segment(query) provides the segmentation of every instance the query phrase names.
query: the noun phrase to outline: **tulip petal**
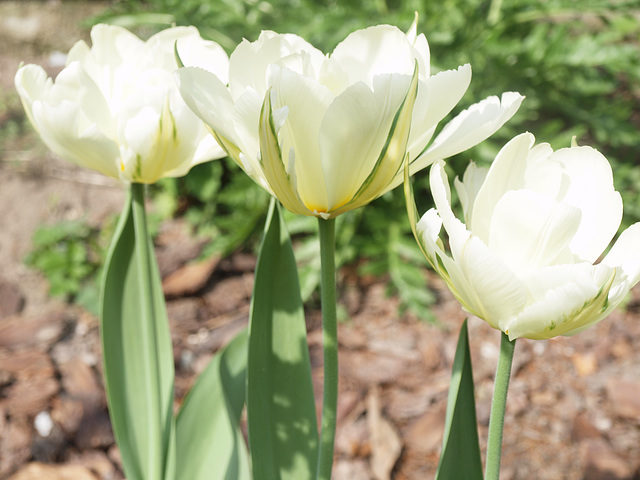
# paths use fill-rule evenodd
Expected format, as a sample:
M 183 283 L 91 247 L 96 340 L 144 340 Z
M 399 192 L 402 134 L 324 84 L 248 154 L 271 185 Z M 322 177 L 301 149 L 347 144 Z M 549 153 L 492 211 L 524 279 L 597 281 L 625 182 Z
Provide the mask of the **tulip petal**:
M 614 190 L 612 170 L 610 165 L 606 158 L 595 149 L 586 146 L 560 149 L 553 154 L 552 158 L 562 163 L 566 177 L 568 190 L 560 200 L 576 207 L 582 211 L 582 220 L 577 233 L 571 245 L 572 251 L 582 259 L 589 262 L 594 262 L 600 255 L 611 241 L 618 229 L 623 216 L 623 206 L 620 194 Z
M 215 132 L 216 139 L 225 150 L 240 166 L 244 168 L 240 158 L 241 144 L 234 127 L 234 105 L 226 86 L 213 73 L 197 67 L 185 67 L 177 70 L 175 75 L 179 91 L 188 107 Z
M 477 194 L 485 181 L 488 171 L 488 169 L 477 166 L 474 162 L 470 162 L 463 176 L 463 180 L 461 181 L 456 177 L 454 182 L 463 211 L 467 225 L 469 225 L 473 214 L 473 208 Z
M 528 190 L 517 190 L 508 192 L 502 196 L 495 208 L 491 220 L 489 240 L 489 247 L 500 256 L 513 271 L 521 272 L 561 263 L 574 263 L 574 257 L 569 247 L 579 227 L 581 219 L 581 212 L 578 208 L 562 203 Z
M 416 237 L 418 242 L 434 270 L 443 278 L 456 298 L 462 303 L 466 305 L 466 295 L 463 293 L 469 289 L 468 283 L 460 273 L 460 269 L 451 257 L 446 254 L 442 241 L 439 237 L 442 226 L 442 221 L 436 209 L 429 209 L 422 217 L 416 226 Z
M 380 188 L 385 188 L 391 175 L 395 176 L 404 154 L 409 117 L 412 106 L 412 98 L 408 98 L 408 88 L 416 88 L 417 78 L 411 85 L 411 79 L 405 76 L 389 75 L 382 75 L 375 78 L 375 88 L 373 92 L 362 82 L 357 83 L 338 96 L 328 110 L 322 123 L 320 134 L 320 146 L 325 177 L 333 180 L 326 185 L 330 210 L 335 210 L 344 205 L 359 194 L 365 193 L 362 185 L 371 185 L 369 192 L 365 197 L 381 194 Z M 365 202 L 371 201 L 363 198 Z
M 34 127 L 40 133 L 37 123 L 33 117 L 32 109 L 34 101 L 41 101 L 49 96 L 53 83 L 42 67 L 35 65 L 24 65 L 19 68 L 16 74 L 14 81 L 15 87 L 19 95 L 27 116 Z
M 330 57 L 330 61 L 339 65 L 340 69 L 347 74 L 349 83 L 353 84 L 362 81 L 372 89 L 374 76 L 390 73 L 404 75 L 412 75 L 414 70 L 415 62 L 411 46 L 405 34 L 397 28 L 389 25 L 379 25 L 353 32 L 337 45 Z
M 608 304 L 608 295 L 615 276 L 615 270 L 604 265 L 593 266 L 587 263 L 569 265 L 562 265 L 536 270 L 525 282 L 537 300 L 524 309 L 517 319 L 505 324 L 503 329 L 512 340 L 519 337 L 534 339 L 545 339 L 560 335 L 575 334 L 602 319 Z
M 471 67 L 468 63 L 454 70 L 442 71 L 428 79 L 419 85 L 417 97 L 413 115 L 412 132 L 409 141 L 409 150 L 410 158 L 415 159 L 422 153 L 432 136 L 438 124 L 459 102 L 468 88 L 471 80 Z M 412 174 L 432 163 L 430 162 L 419 165 L 412 165 Z
M 493 134 L 507 122 L 517 111 L 524 97 L 515 92 L 504 92 L 500 100 L 495 95 L 471 106 L 448 123 L 426 151 L 416 159 L 412 168 L 412 173 L 420 170 L 437 159 L 447 158 L 475 146 Z
M 234 99 L 242 95 L 247 88 L 255 90 L 262 99 L 268 88 L 267 77 L 267 72 L 270 64 L 274 64 L 284 57 L 302 52 L 306 52 L 313 63 L 319 68 L 325 57 L 322 53 L 299 36 L 292 34 L 279 35 L 271 31 L 263 31 L 256 42 L 251 42 L 244 40 L 238 45 L 230 57 L 229 82 L 229 89 Z
M 15 84 L 29 119 L 45 143 L 55 154 L 76 164 L 95 169 L 108 176 L 118 178 L 118 147 L 97 129 L 96 125 L 81 121 L 81 114 L 78 104 L 65 98 L 62 87 L 55 90 L 55 86 L 41 67 L 33 65 L 27 65 L 20 68 L 15 77 Z M 48 98 L 55 95 L 53 101 L 48 104 Z M 77 95 L 78 88 L 74 91 Z
M 367 204 L 387 191 L 389 185 L 398 175 L 402 173 L 401 168 L 405 159 L 407 142 L 410 133 L 412 112 L 417 94 L 418 78 L 417 63 L 409 87 L 409 88 L 393 119 L 383 147 L 373 168 L 352 199 L 346 206 L 351 209 Z M 392 81 L 389 86 L 390 90 L 397 90 Z M 340 213 L 339 209 L 336 214 Z
M 328 202 L 326 182 L 318 142 L 323 117 L 334 96 L 313 78 L 302 76 L 286 68 L 274 67 L 269 75 L 272 86 L 271 95 L 274 109 L 288 107 L 288 113 L 286 119 L 278 132 L 282 152 L 288 156 L 292 155 L 297 177 L 297 194 L 310 212 L 327 213 L 331 207 Z
M 33 115 L 42 139 L 55 154 L 78 165 L 96 170 L 105 175 L 114 178 L 119 177 L 118 162 L 119 152 L 115 143 L 105 137 L 94 125 L 79 132 L 79 119 L 80 113 L 77 104 L 65 100 L 55 106 L 48 105 L 39 101 L 33 105 Z
M 506 191 L 523 188 L 525 183 L 526 159 L 535 140 L 532 134 L 525 133 L 517 136 L 506 144 L 500 151 L 489 169 L 484 183 L 477 193 L 473 208 L 473 213 L 470 218 L 470 230 L 476 235 L 488 243 L 490 235 L 491 220 L 495 206 Z
M 92 53 L 100 64 L 107 65 L 114 67 L 121 63 L 122 59 L 131 54 L 131 50 L 141 50 L 145 43 L 135 35 L 124 28 L 116 25 L 98 24 L 91 29 Z
M 439 161 L 431 167 L 430 184 L 435 204 L 449 238 L 450 248 L 456 268 L 448 267 L 452 288 L 456 290 L 455 294 L 467 310 L 485 320 L 495 328 L 514 315 L 526 304 L 526 292 L 522 284 L 515 275 L 494 252 L 490 250 L 482 240 L 469 232 L 464 224 L 454 217 L 450 204 L 450 194 L 447 175 L 444 169 L 444 162 Z

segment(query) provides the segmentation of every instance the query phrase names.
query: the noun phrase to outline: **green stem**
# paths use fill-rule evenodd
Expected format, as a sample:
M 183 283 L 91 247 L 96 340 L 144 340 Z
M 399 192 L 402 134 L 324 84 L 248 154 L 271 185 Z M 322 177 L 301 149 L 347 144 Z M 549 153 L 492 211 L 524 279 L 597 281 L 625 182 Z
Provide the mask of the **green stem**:
M 501 338 L 500 351 L 495 379 L 494 390 L 490 417 L 485 474 L 485 480 L 498 480 L 500 471 L 501 453 L 503 434 L 504 418 L 512 364 L 516 340 L 510 341 L 507 334 L 501 332 Z
M 336 273 L 335 268 L 335 219 L 326 220 L 319 219 L 319 228 L 321 267 L 321 295 L 323 330 L 324 374 L 323 404 L 319 451 L 316 480 L 330 480 L 333 461 L 334 443 L 336 427 L 336 416 L 338 392 L 338 362 L 337 339 Z
M 147 364 L 145 368 L 146 372 L 155 372 L 159 375 L 148 375 L 144 380 L 146 384 L 145 388 L 148 394 L 157 395 L 159 399 L 162 394 L 160 385 L 162 384 L 159 374 L 159 368 L 162 363 L 158 355 L 158 348 L 153 348 L 147 343 L 149 340 L 157 342 L 158 334 L 155 321 L 157 314 L 152 297 L 152 274 L 153 270 L 151 245 L 148 231 L 145 206 L 145 184 L 133 183 L 131 187 L 132 199 L 132 210 L 135 235 L 135 256 L 138 263 L 140 292 L 144 292 L 144 297 L 139 300 L 147 304 L 143 311 L 149 316 L 139 323 L 144 328 L 149 328 L 153 331 L 141 335 L 141 341 L 145 343 L 143 350 L 151 353 L 153 357 L 145 356 L 144 360 Z M 148 430 L 147 434 L 149 439 L 163 439 L 162 432 L 158 428 L 165 423 L 165 418 L 161 415 L 165 412 L 157 411 L 159 418 L 148 423 Z M 148 459 L 151 472 L 157 465 L 151 455 Z

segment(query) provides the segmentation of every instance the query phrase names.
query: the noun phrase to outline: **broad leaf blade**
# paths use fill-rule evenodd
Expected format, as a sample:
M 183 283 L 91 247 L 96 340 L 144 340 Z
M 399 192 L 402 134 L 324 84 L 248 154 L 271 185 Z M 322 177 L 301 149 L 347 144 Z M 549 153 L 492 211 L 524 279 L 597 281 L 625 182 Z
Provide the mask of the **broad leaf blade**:
M 278 207 L 272 202 L 269 213 L 256 269 L 250 321 L 247 394 L 247 405 L 249 437 L 254 479 L 306 480 L 314 477 L 316 469 L 318 441 L 317 423 L 303 307 L 301 300 L 296 266 L 291 243 Z
M 134 213 L 134 203 L 130 195 L 121 215 L 106 262 L 102 286 L 101 323 L 105 384 L 111 419 L 117 443 L 120 449 L 125 474 L 129 480 L 163 479 L 170 480 L 174 478 L 173 466 L 175 451 L 172 410 L 174 370 L 172 346 L 161 283 L 151 241 L 147 235 L 143 209 Z M 143 186 L 134 184 L 131 190 L 138 189 L 138 200 L 143 199 Z
M 483 478 L 476 417 L 473 377 L 467 330 L 467 321 L 465 320 L 460 332 L 453 367 L 452 378 L 449 393 L 442 453 L 436 476 L 436 480 L 462 479 L 474 480 Z
M 242 331 L 226 348 L 214 356 L 207 367 L 201 374 L 185 399 L 177 418 L 176 436 L 177 450 L 177 479 L 182 480 L 250 480 L 250 470 L 247 450 L 239 425 L 240 418 L 245 401 L 245 393 L 248 337 L 246 331 Z

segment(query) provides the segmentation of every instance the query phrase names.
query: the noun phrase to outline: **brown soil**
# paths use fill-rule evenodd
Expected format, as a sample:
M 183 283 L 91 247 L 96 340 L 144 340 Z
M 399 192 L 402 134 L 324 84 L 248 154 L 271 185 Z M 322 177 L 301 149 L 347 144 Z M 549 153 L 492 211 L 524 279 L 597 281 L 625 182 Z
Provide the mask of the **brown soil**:
M 0 479 L 117 479 L 123 477 L 109 424 L 102 387 L 97 319 L 80 308 L 49 297 L 45 278 L 22 264 L 36 226 L 81 217 L 97 227 L 122 207 L 123 190 L 115 183 L 55 159 L 29 130 L 0 137 L 0 422 Z M 428 274 L 439 300 L 433 311 L 441 326 L 435 327 L 398 314 L 398 299 L 386 296 L 384 279 L 341 282 L 342 302 L 350 318 L 339 326 L 341 372 L 335 479 L 380 479 L 417 480 L 433 478 L 440 450 L 448 384 L 458 331 L 465 315 L 438 278 Z M 518 340 L 506 418 L 501 479 L 640 479 L 640 291 L 636 290 L 624 311 L 618 311 L 597 326 L 577 336 L 542 342 Z M 255 258 L 240 253 L 219 262 L 209 261 L 195 269 L 183 266 L 199 255 L 200 245 L 180 221 L 163 225 L 156 250 L 170 296 L 168 302 L 177 366 L 176 392 L 180 399 L 214 352 L 246 324 Z M 77 27 L 79 21 L 102 7 L 99 3 L 21 2 L 0 2 L 0 101 L 15 102 L 11 81 L 21 60 L 47 65 L 53 50 L 65 51 L 86 32 Z M 474 317 L 469 322 L 481 442 L 484 449 L 499 334 Z M 309 338 L 316 387 L 321 386 L 321 341 L 317 311 L 309 311 Z M 53 430 L 45 437 L 34 426 L 38 415 L 53 419 Z M 0 132 L 19 113 L 17 109 L 0 118 Z

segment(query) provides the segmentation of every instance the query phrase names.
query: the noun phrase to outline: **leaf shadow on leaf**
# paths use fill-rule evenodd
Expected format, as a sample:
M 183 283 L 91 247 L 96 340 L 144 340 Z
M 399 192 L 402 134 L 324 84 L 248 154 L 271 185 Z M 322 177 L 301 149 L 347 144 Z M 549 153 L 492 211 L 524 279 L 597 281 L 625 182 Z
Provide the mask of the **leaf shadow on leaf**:
M 296 265 L 290 240 L 278 208 L 271 205 L 256 271 L 250 326 L 247 399 L 249 438 L 252 457 L 254 478 L 275 478 L 297 480 L 312 479 L 316 468 L 318 439 L 317 422 L 304 314 L 300 293 Z

